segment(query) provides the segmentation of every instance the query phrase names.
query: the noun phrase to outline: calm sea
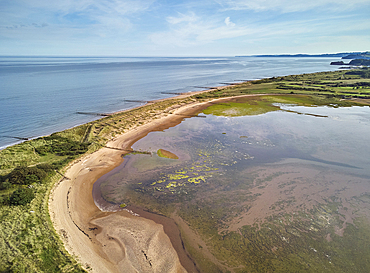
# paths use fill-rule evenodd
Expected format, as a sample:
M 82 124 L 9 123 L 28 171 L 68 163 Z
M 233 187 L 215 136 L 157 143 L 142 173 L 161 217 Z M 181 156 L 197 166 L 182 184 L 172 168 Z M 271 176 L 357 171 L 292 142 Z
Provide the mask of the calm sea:
M 267 77 L 335 70 L 337 68 L 329 65 L 331 61 L 338 60 L 330 58 L 279 58 L 245 57 L 163 58 L 83 57 L 0 57 L 0 149 L 19 142 L 15 137 L 23 137 L 30 138 L 45 135 L 94 120 L 97 116 L 76 114 L 76 112 L 88 112 L 107 113 L 131 108 L 140 105 L 140 102 L 128 102 L 124 100 L 152 100 L 174 96 L 167 93 L 176 93 L 202 90 L 206 87 L 222 86 L 226 83 L 231 83 Z

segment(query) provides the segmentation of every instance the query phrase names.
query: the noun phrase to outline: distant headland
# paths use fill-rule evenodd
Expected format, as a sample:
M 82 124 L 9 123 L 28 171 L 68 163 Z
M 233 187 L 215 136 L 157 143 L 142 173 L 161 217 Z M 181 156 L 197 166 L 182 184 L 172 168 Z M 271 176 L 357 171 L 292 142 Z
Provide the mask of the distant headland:
M 316 54 L 293 54 L 263 55 L 242 56 L 235 56 L 238 57 L 296 57 L 294 58 L 301 57 L 329 57 L 347 59 L 370 59 L 370 51 L 365 51 L 367 52 L 344 52 L 340 53 Z
M 349 52 L 326 54 L 293 54 L 271 55 L 263 55 L 241 56 L 235 56 L 238 57 L 290 57 L 299 58 L 312 57 L 335 58 L 348 59 L 352 60 L 348 63 L 344 63 L 343 61 L 334 61 L 329 64 L 332 65 L 338 65 L 343 66 L 340 68 L 347 69 L 353 67 L 370 66 L 370 51 L 365 51 L 367 52 Z

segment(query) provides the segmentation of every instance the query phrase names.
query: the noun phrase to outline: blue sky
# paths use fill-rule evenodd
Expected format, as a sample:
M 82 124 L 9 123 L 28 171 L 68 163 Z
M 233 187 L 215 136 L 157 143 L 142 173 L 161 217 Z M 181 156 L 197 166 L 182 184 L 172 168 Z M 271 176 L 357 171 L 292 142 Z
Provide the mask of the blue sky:
M 203 0 L 173 1 L 165 0 L 0 0 L 0 55 L 120 56 L 229 56 L 240 55 L 298 53 L 328 53 L 370 50 L 370 0 Z

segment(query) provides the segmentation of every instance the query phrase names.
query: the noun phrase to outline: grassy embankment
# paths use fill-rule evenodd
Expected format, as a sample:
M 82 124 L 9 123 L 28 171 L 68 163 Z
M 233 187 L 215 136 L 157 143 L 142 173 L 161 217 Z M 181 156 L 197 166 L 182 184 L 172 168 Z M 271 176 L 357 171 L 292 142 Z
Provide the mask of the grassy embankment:
M 48 196 L 52 187 L 61 177 L 66 167 L 74 160 L 84 154 L 93 152 L 106 144 L 108 140 L 126 131 L 143 124 L 162 115 L 169 115 L 176 105 L 182 105 L 194 101 L 204 101 L 214 98 L 252 94 L 272 93 L 279 94 L 297 94 L 311 96 L 310 100 L 317 104 L 351 105 L 354 101 L 340 100 L 344 98 L 357 97 L 366 99 L 370 97 L 370 87 L 369 70 L 363 70 L 359 72 L 347 72 L 343 71 L 282 77 L 255 81 L 220 90 L 216 89 L 209 92 L 182 99 L 171 99 L 110 116 L 75 128 L 56 133 L 49 137 L 40 138 L 19 144 L 0 151 L 0 249 L 1 260 L 0 265 L 0 272 L 78 272 L 83 270 L 65 250 L 52 226 L 48 212 Z M 297 97 L 292 101 L 297 102 L 301 97 Z M 284 100 L 291 100 L 291 97 L 285 97 Z

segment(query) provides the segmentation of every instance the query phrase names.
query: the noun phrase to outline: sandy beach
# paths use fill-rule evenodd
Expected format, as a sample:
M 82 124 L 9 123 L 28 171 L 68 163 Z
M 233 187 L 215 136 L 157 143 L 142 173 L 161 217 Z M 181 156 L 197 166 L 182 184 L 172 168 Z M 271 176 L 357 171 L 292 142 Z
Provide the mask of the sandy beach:
M 67 250 L 80 262 L 83 267 L 91 272 L 198 272 L 196 266 L 183 248 L 179 234 L 171 234 L 170 226 L 175 224 L 162 219 L 159 224 L 149 219 L 143 215 L 139 216 L 126 210 L 115 212 L 103 212 L 95 205 L 92 195 L 93 184 L 99 177 L 120 165 L 123 161 L 122 155 L 128 153 L 123 150 L 129 150 L 132 144 L 152 131 L 163 130 L 179 123 L 187 116 L 192 115 L 206 106 L 211 102 L 194 102 L 171 110 L 172 114 L 151 120 L 149 123 L 137 127 L 125 133 L 120 135 L 108 142 L 106 146 L 116 149 L 102 148 L 75 161 L 68 168 L 63 179 L 54 186 L 49 199 L 49 212 L 55 229 L 62 239 Z M 167 232 L 164 231 L 163 224 L 166 226 Z M 226 97 L 218 100 L 227 100 Z

